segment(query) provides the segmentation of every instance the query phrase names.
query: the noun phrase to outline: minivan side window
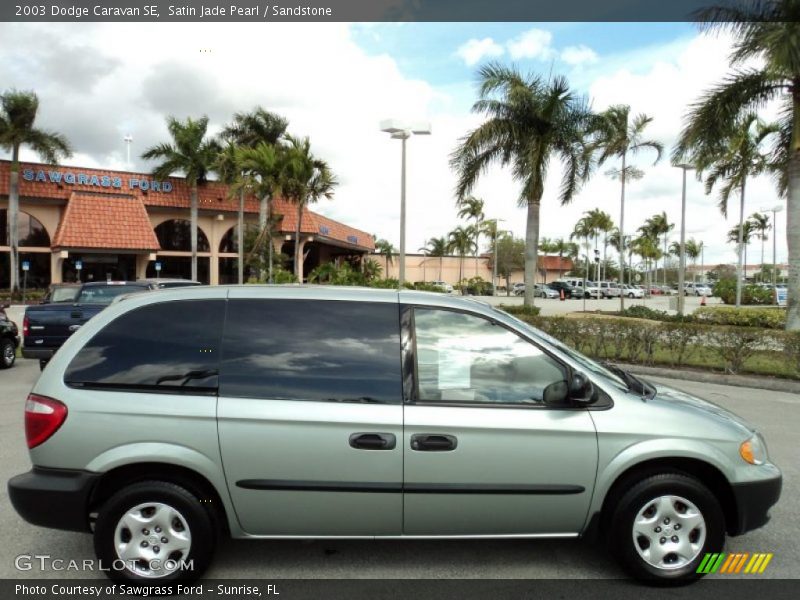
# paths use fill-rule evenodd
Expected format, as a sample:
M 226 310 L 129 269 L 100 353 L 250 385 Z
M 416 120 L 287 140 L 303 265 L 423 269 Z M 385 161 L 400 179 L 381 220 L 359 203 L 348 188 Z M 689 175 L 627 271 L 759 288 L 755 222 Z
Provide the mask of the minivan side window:
M 544 389 L 551 384 L 568 381 L 566 368 L 539 348 L 510 330 L 487 319 L 475 315 L 447 310 L 416 308 L 414 312 L 418 391 L 418 402 L 457 403 L 543 405 Z
M 219 347 L 225 310 L 225 300 L 187 300 L 150 304 L 131 310 L 112 321 L 96 334 L 74 357 L 64 375 L 65 384 L 72 386 L 113 389 L 136 389 L 141 391 L 200 392 L 215 392 L 217 387 Z
M 230 299 L 223 338 L 223 356 L 220 379 L 220 396 L 261 399 L 392 404 L 402 404 L 402 392 L 399 306 L 393 303 L 351 302 L 322 300 Z

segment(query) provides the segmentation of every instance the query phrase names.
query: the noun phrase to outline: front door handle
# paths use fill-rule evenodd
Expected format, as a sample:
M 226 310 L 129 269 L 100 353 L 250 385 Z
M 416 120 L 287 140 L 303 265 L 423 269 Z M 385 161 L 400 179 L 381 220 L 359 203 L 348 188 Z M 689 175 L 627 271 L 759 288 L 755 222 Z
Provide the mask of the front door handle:
M 396 435 L 388 433 L 353 433 L 349 438 L 349 444 L 352 448 L 368 450 L 393 450 L 396 446 Z
M 411 437 L 411 446 L 412 450 L 421 451 L 451 451 L 457 448 L 457 437 L 445 434 L 413 434 Z

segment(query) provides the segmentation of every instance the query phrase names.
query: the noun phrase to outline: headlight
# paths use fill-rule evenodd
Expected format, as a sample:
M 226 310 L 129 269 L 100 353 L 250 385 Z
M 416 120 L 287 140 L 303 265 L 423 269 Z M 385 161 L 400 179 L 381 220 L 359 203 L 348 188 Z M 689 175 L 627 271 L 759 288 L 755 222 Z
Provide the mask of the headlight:
M 741 444 L 739 450 L 741 458 L 750 464 L 757 465 L 764 464 L 768 458 L 766 445 L 762 437 L 758 434 L 754 434 L 753 436 Z

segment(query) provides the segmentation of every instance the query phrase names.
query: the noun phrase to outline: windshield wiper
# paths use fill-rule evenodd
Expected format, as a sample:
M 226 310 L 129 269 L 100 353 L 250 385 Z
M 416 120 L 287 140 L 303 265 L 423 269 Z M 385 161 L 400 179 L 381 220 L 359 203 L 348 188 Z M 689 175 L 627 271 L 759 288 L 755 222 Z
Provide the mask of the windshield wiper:
M 622 378 L 628 387 L 629 391 L 636 393 L 647 399 L 651 399 L 655 396 L 656 388 L 647 382 L 636 377 L 630 373 L 610 363 L 607 362 L 602 364 L 604 366 L 615 374 Z

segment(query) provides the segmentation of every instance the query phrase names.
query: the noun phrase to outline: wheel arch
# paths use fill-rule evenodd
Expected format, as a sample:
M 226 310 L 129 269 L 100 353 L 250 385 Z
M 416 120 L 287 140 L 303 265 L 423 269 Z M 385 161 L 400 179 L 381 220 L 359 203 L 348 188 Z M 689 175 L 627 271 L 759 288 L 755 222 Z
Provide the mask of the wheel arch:
M 139 462 L 116 467 L 104 473 L 94 486 L 89 499 L 89 514 L 96 512 L 103 503 L 121 488 L 144 481 L 166 481 L 183 487 L 197 497 L 201 503 L 208 504 L 215 519 L 219 531 L 229 537 L 231 533 L 228 511 L 218 490 L 205 476 L 190 468 L 169 463 L 157 462 Z
M 618 475 L 608 489 L 602 501 L 600 510 L 592 519 L 587 529 L 598 529 L 591 534 L 608 532 L 609 522 L 613 508 L 623 495 L 635 482 L 659 473 L 677 473 L 694 477 L 707 487 L 719 502 L 722 508 L 727 532 L 733 531 L 738 523 L 738 513 L 735 499 L 731 485 L 721 470 L 707 461 L 690 457 L 659 457 L 646 460 L 630 466 Z

